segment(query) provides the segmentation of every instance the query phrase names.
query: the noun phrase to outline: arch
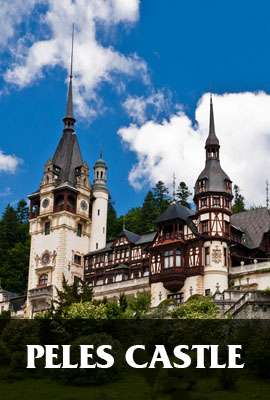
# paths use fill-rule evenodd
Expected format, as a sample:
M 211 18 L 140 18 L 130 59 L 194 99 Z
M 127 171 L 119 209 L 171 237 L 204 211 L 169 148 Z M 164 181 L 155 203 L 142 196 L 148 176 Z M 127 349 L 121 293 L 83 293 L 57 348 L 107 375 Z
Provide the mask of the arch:
M 48 284 L 48 274 L 46 273 L 42 274 L 39 277 L 38 285 L 41 286 L 47 286 Z

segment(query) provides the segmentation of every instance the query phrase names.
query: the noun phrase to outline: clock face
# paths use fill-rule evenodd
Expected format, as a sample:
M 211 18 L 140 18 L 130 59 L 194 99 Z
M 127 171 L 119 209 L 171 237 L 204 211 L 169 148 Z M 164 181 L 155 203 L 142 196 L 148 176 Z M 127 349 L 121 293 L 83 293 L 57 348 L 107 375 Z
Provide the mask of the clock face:
M 87 202 L 84 200 L 82 200 L 80 206 L 81 204 L 81 209 L 85 211 L 87 210 L 88 206 Z
M 50 261 L 50 256 L 48 252 L 47 252 L 43 254 L 41 260 L 41 261 L 43 265 L 47 265 Z
M 42 201 L 42 206 L 43 208 L 47 208 L 49 204 L 49 200 L 50 199 L 46 198 Z

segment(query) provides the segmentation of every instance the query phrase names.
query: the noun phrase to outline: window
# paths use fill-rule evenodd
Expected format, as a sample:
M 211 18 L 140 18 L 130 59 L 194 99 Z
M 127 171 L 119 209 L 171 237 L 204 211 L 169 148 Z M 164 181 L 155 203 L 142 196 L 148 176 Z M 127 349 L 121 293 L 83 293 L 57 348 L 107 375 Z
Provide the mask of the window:
M 207 205 L 207 198 L 202 198 L 201 201 L 201 207 L 206 207 Z
M 213 197 L 213 206 L 217 206 L 216 207 L 220 206 L 220 197 Z
M 224 221 L 224 231 L 226 235 L 229 235 L 230 233 L 230 225 L 228 221 Z
M 230 208 L 230 202 L 226 197 L 225 202 L 225 206 L 226 208 Z
M 224 248 L 224 265 L 227 266 L 227 250 L 228 249 Z
M 205 249 L 205 265 L 210 265 L 210 249 L 211 248 L 207 247 Z
M 172 268 L 174 265 L 174 258 L 173 253 L 174 253 L 171 249 L 170 251 L 166 251 L 164 254 L 164 267 L 165 269 L 170 268 Z
M 77 226 L 77 236 L 80 237 L 82 236 L 82 225 L 80 222 Z
M 76 254 L 74 256 L 74 263 L 80 265 L 81 265 L 81 256 Z
M 49 235 L 50 234 L 50 230 L 51 226 L 49 221 L 46 221 L 44 225 L 44 231 L 45 235 Z
M 169 294 L 167 297 L 168 299 L 172 299 L 173 300 L 178 304 L 180 304 L 184 302 L 184 293 L 180 292 L 182 293 Z
M 103 178 L 103 171 L 101 171 L 100 176 L 102 180 Z
M 181 267 L 181 251 L 180 249 L 176 249 L 175 256 L 175 266 L 177 267 Z
M 98 248 L 98 243 L 96 241 L 96 251 Z
M 205 289 L 205 296 L 210 296 L 211 294 L 211 290 L 209 289 Z
M 99 217 L 100 215 L 100 209 L 98 209 L 97 214 Z
M 202 221 L 201 225 L 202 233 L 208 233 L 208 221 L 206 220 L 207 221 Z
M 48 282 L 48 274 L 43 274 L 39 276 L 39 278 L 38 285 L 41 286 L 47 286 Z

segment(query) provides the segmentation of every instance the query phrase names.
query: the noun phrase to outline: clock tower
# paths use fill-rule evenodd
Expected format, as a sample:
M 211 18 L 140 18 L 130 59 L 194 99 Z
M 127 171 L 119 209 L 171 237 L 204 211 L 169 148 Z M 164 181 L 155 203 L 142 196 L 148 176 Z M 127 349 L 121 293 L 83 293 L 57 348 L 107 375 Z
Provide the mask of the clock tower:
M 27 316 L 31 317 L 36 313 L 48 309 L 57 294 L 57 288 L 62 289 L 63 276 L 69 284 L 77 277 L 83 278 L 83 257 L 90 249 L 92 205 L 94 201 L 89 180 L 89 169 L 87 164 L 83 161 L 75 129 L 75 119 L 73 113 L 72 82 L 72 55 L 68 92 L 66 114 L 63 119 L 64 125 L 63 132 L 53 157 L 46 163 L 41 183 L 37 191 L 29 196 L 30 202 L 30 213 L 29 217 L 31 244 L 27 300 Z M 102 232 L 107 233 L 102 220 Z M 107 208 L 103 205 L 102 211 L 107 213 Z M 104 185 L 103 191 L 107 191 Z

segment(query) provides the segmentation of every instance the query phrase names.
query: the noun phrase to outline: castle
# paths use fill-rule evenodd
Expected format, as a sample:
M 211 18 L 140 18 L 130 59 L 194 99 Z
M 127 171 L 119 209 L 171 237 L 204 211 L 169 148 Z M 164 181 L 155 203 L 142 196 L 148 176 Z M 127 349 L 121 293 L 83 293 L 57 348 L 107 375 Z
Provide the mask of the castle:
M 232 214 L 232 181 L 222 168 L 220 162 L 220 144 L 215 127 L 213 102 L 210 98 L 210 113 L 209 132 L 205 145 L 205 166 L 195 182 L 194 199 L 194 209 L 190 210 L 174 201 L 156 220 L 156 231 L 139 235 L 124 229 L 114 240 L 106 241 L 107 214 L 109 194 L 107 186 L 107 166 L 102 156 L 95 162 L 93 184 L 89 181 L 89 168 L 82 158 L 75 127 L 75 120 L 73 111 L 72 66 L 71 62 L 66 111 L 63 132 L 53 157 L 46 163 L 39 189 L 29 196 L 30 202 L 29 218 L 31 242 L 27 297 L 24 309 L 24 316 L 31 318 L 37 313 L 48 309 L 57 295 L 57 289 L 61 289 L 64 277 L 70 285 L 78 277 L 92 285 L 95 298 L 117 299 L 120 294 L 135 295 L 140 291 L 151 292 L 152 307 L 158 306 L 163 300 L 172 299 L 177 303 L 183 303 L 193 294 L 212 295 L 224 314 L 229 312 L 236 317 L 246 317 L 247 313 L 259 311 L 261 318 L 270 314 L 270 300 L 259 291 L 270 288 L 270 213 L 267 208 L 263 208 Z M 0 305 L 3 310 L 16 303 L 16 295 L 1 290 Z

